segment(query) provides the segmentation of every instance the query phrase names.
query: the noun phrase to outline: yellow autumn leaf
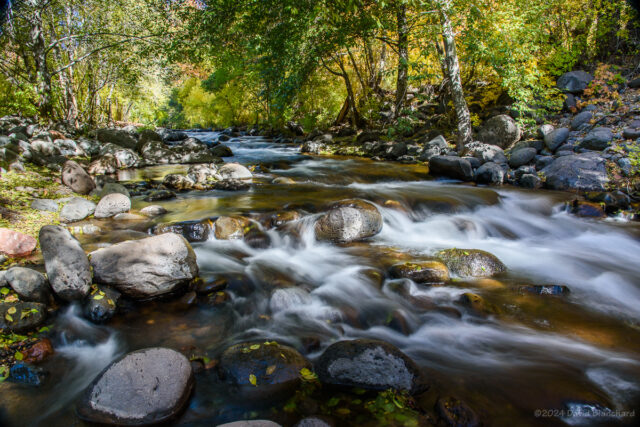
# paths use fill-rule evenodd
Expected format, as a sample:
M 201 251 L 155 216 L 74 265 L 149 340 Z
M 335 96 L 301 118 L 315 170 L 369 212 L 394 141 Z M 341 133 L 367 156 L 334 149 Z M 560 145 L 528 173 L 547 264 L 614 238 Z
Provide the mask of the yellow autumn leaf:
M 10 307 L 7 312 L 10 314 L 15 314 L 17 310 L 15 307 Z
M 251 374 L 249 376 L 249 381 L 253 386 L 257 386 L 257 379 L 255 375 Z
M 266 370 L 266 375 L 272 375 L 274 372 L 276 368 L 276 366 L 274 365 L 270 365 Z
M 6 320 L 10 322 L 13 322 L 13 319 L 11 315 L 7 314 L 6 313 L 5 318 Z
M 98 294 L 96 295 L 94 295 L 93 298 L 95 300 L 102 300 L 104 297 L 104 295 Z
M 253 344 L 255 345 L 251 345 L 250 348 L 252 350 L 257 350 L 261 347 L 260 346 L 259 344 Z

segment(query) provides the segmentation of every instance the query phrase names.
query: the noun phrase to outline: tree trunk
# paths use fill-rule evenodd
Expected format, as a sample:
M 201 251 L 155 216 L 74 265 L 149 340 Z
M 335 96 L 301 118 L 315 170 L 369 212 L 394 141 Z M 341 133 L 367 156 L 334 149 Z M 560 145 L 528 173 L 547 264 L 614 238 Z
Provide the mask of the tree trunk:
M 28 4 L 33 7 L 33 14 L 30 20 L 31 27 L 30 30 L 30 45 L 33 55 L 37 84 L 37 89 L 39 97 L 38 102 L 38 108 L 42 119 L 46 119 L 50 120 L 53 118 L 52 91 L 51 73 L 50 73 L 47 62 L 46 45 L 43 29 L 42 17 L 43 7 L 38 1 L 34 0 Z
M 397 44 L 398 48 L 398 64 L 395 107 L 394 115 L 397 119 L 404 107 L 407 89 L 409 51 L 408 40 L 408 27 L 405 4 L 400 4 L 397 13 L 397 24 L 398 40 Z
M 352 114 L 352 123 L 356 128 L 361 126 L 362 122 L 359 112 L 357 108 L 356 100 L 352 85 L 349 77 L 344 66 L 342 59 L 338 61 L 339 68 L 340 67 L 347 91 L 348 98 Z
M 445 51 L 445 59 L 452 98 L 457 117 L 458 133 L 458 138 L 457 145 L 458 151 L 462 151 L 465 145 L 472 141 L 472 130 L 469 110 L 464 95 L 460 74 L 459 60 L 457 54 L 454 34 L 449 16 L 449 0 L 438 0 L 441 20 L 442 34 Z

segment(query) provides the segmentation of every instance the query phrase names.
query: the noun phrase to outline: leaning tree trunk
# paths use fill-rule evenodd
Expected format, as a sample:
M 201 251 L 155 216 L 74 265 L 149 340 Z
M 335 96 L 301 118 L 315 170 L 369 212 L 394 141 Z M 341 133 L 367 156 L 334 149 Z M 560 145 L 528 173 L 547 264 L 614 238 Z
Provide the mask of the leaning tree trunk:
M 462 151 L 465 145 L 472 141 L 472 130 L 469 110 L 464 95 L 460 74 L 460 68 L 457 54 L 454 34 L 449 16 L 449 8 L 450 0 L 438 0 L 438 4 L 440 11 L 442 35 L 444 43 L 446 67 L 450 84 L 451 93 L 454 106 L 456 112 L 458 129 L 458 138 L 457 145 L 458 151 Z
M 397 44 L 398 48 L 398 67 L 397 74 L 396 95 L 394 116 L 397 118 L 404 107 L 407 89 L 409 51 L 408 40 L 408 26 L 406 12 L 406 5 L 404 4 L 399 6 L 397 13 L 397 24 L 398 40 Z
M 37 1 L 32 1 L 29 5 L 33 7 L 34 12 L 30 20 L 31 25 L 30 32 L 30 46 L 33 56 L 36 74 L 38 97 L 38 108 L 42 119 L 46 119 L 51 120 L 53 116 L 52 85 L 52 77 L 47 64 L 46 45 L 43 29 L 42 20 L 42 10 L 43 6 Z

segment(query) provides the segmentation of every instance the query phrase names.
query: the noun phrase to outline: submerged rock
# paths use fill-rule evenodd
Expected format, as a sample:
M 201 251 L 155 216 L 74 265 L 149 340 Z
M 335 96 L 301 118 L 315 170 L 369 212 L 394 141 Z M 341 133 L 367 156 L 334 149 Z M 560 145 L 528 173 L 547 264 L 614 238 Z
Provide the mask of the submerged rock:
M 315 365 L 316 371 L 322 383 L 373 390 L 385 390 L 389 389 L 404 390 L 414 393 L 420 391 L 423 387 L 420 380 L 419 368 L 411 359 L 394 346 L 383 341 L 364 339 L 359 339 L 348 341 L 341 341 L 333 344 L 326 349 Z
M 471 249 L 449 249 L 438 252 L 436 256 L 442 260 L 452 273 L 462 277 L 489 277 L 506 271 L 505 265 L 496 257 L 492 254 L 481 250 Z
M 95 287 L 94 291 L 89 295 L 85 303 L 83 310 L 85 317 L 94 323 L 99 324 L 105 323 L 113 317 L 117 310 L 117 304 L 121 294 L 114 289 L 104 286 L 99 287 Z
M 166 224 L 160 224 L 153 229 L 153 233 L 157 235 L 167 233 L 169 232 L 179 234 L 186 238 L 190 242 L 200 242 L 208 240 L 213 227 L 213 223 L 210 220 L 206 219 L 201 221 L 187 221 L 178 223 Z
M 82 420 L 94 423 L 117 425 L 148 425 L 168 421 L 179 413 L 186 405 L 194 384 L 193 372 L 188 359 L 176 351 L 164 348 L 151 348 L 130 353 L 112 364 L 96 378 L 86 390 L 82 399 L 77 408 L 78 415 Z
M 90 253 L 96 283 L 112 286 L 129 297 L 142 299 L 156 297 L 173 291 L 195 278 L 198 272 L 195 253 L 187 241 L 183 237 L 173 233 L 167 233 L 161 235 L 133 241 L 127 241 Z
M 39 238 L 48 279 L 56 295 L 65 300 L 70 301 L 83 299 L 88 293 L 92 278 L 89 262 L 87 256 L 77 240 L 71 234 L 66 228 L 50 225 L 42 227 L 39 233 Z
M 145 216 L 150 217 L 155 217 L 163 215 L 167 213 L 167 211 L 164 207 L 157 205 L 151 205 L 141 209 L 140 213 Z
M 475 412 L 464 403 L 458 399 L 451 397 L 439 398 L 436 405 L 436 409 L 439 415 L 447 426 L 472 427 L 476 427 L 480 425 L 479 419 Z
M 155 190 L 150 193 L 149 194 L 144 200 L 148 202 L 152 202 L 171 199 L 176 197 L 176 195 L 173 191 L 165 190 Z
M 19 296 L 21 300 L 26 301 L 40 302 L 45 304 L 48 303 L 51 293 L 48 282 L 42 274 L 34 270 L 20 267 L 13 267 L 6 272 L 4 278 L 13 289 Z
M 250 222 L 248 219 L 241 217 L 233 217 L 221 216 L 214 221 L 214 233 L 217 240 L 232 240 L 241 239 L 244 237 L 245 227 L 249 227 Z
M 432 284 L 443 283 L 449 281 L 449 270 L 444 264 L 438 261 L 423 261 L 419 262 L 410 262 L 399 264 L 392 266 L 389 272 L 390 276 L 396 278 L 407 278 L 417 283 L 426 284 Z
M 563 285 L 525 285 L 527 286 L 522 286 L 518 289 L 522 292 L 537 295 L 546 295 L 563 296 L 567 295 L 571 292 L 568 287 Z
M 252 398 L 262 398 L 267 399 L 277 396 L 281 397 L 292 393 L 299 386 L 301 379 L 301 370 L 311 368 L 310 363 L 297 351 L 290 347 L 273 342 L 248 342 L 235 345 L 224 351 L 220 358 L 219 371 L 221 378 L 228 383 L 236 387 L 242 395 Z
M 44 369 L 25 363 L 18 363 L 11 367 L 9 380 L 12 382 L 32 386 L 40 386 L 44 384 L 49 374 Z
M 343 243 L 361 240 L 371 237 L 379 233 L 383 226 L 382 216 L 376 207 L 369 202 L 358 199 L 339 201 L 331 207 L 329 211 L 318 219 L 315 224 L 315 235 L 318 240 L 337 242 Z
M 33 330 L 43 324 L 46 319 L 47 313 L 45 305 L 39 303 L 29 302 L 19 302 L 17 303 L 4 303 L 0 304 L 0 329 L 4 329 L 19 334 Z

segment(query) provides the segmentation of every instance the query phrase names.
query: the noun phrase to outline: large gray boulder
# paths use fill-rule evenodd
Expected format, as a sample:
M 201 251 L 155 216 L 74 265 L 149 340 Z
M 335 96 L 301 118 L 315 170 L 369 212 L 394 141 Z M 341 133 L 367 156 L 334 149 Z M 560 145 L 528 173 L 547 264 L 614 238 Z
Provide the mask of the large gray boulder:
M 95 183 L 89 174 L 77 163 L 70 160 L 64 164 L 61 177 L 63 183 L 77 193 L 82 194 L 89 194 L 95 187 Z
M 584 71 L 578 70 L 580 71 L 574 71 L 563 74 L 557 81 L 557 87 L 561 90 L 573 94 L 579 94 L 585 90 L 593 79 L 593 77 L 588 73 Z
M 546 147 L 552 152 L 556 150 L 560 146 L 568 139 L 570 132 L 569 128 L 559 128 L 545 135 L 544 140 Z
M 559 157 L 541 171 L 546 180 L 547 187 L 556 190 L 606 191 L 606 186 L 609 181 L 606 168 L 606 159 L 603 158 L 600 153 L 592 152 Z
M 515 169 L 521 166 L 526 165 L 532 162 L 537 154 L 537 150 L 534 148 L 522 148 L 513 152 L 512 151 L 509 161 L 509 166 Z
M 68 301 L 81 300 L 89 293 L 92 277 L 88 259 L 80 244 L 71 234 L 68 230 L 59 226 L 49 225 L 41 228 L 39 235 L 39 239 L 48 278 L 54 292 L 61 298 Z
M 506 166 L 504 167 L 495 163 L 491 162 L 487 162 L 478 168 L 476 172 L 476 181 L 482 184 L 497 185 L 501 185 L 504 180 Z
M 434 156 L 429 161 L 429 170 L 431 175 L 440 176 L 466 181 L 471 181 L 473 178 L 473 170 L 471 164 L 468 160 L 454 156 Z
M 123 130 L 115 129 L 99 129 L 96 134 L 98 141 L 104 144 L 109 143 L 114 144 L 121 147 L 130 149 L 135 150 L 137 145 L 137 140 L 128 132 Z
M 95 210 L 94 218 L 109 218 L 121 213 L 128 212 L 131 208 L 131 200 L 123 194 L 117 193 L 112 193 L 103 197 L 98 204 Z
M 73 222 L 80 221 L 86 218 L 90 215 L 94 213 L 96 208 L 96 204 L 88 200 L 78 197 L 74 197 L 69 202 L 64 205 L 60 213 L 60 219 L 66 222 Z
M 464 155 L 477 158 L 481 164 L 491 162 L 500 164 L 507 163 L 507 159 L 503 149 L 495 145 L 487 144 L 475 141 L 466 145 L 464 151 Z
M 506 266 L 494 255 L 485 251 L 474 249 L 447 249 L 437 253 L 436 256 L 442 260 L 452 273 L 462 277 L 489 277 L 506 271 Z
M 187 241 L 182 237 L 172 232 L 135 241 L 128 241 L 95 251 L 90 254 L 91 264 L 96 282 L 102 284 L 111 286 L 129 297 L 143 299 L 156 297 L 176 290 L 196 277 L 198 272 L 195 253 Z
M 242 165 L 238 163 L 227 163 L 222 166 L 217 170 L 222 180 L 231 180 L 235 179 L 239 180 L 250 179 L 252 178 L 252 173 L 247 168 Z
M 328 212 L 323 215 L 317 220 L 314 228 L 316 237 L 319 240 L 337 242 L 349 242 L 361 240 L 371 237 L 377 234 L 381 231 L 383 224 L 382 216 L 376 207 L 372 204 L 363 200 L 354 199 L 341 201 L 333 205 Z
M 26 301 L 37 302 L 47 304 L 51 293 L 49 285 L 45 277 L 40 273 L 34 270 L 21 267 L 13 267 L 6 272 L 4 278 L 13 289 L 19 296 L 21 300 Z
M 385 390 L 389 389 L 404 390 L 415 393 L 422 389 L 419 368 L 411 359 L 393 345 L 382 341 L 365 339 L 358 339 L 349 341 L 341 341 L 333 344 L 326 349 L 315 365 L 315 370 L 321 382 L 328 384 L 350 387 L 356 387 L 371 390 Z
M 113 363 L 96 378 L 86 390 L 77 408 L 78 416 L 85 421 L 101 424 L 135 426 L 155 424 L 168 421 L 180 413 L 187 403 L 194 385 L 194 377 L 189 360 L 181 354 L 173 350 L 164 348 L 150 348 L 129 353 L 123 358 Z
M 591 150 L 601 151 L 608 147 L 613 139 L 613 134 L 610 128 L 602 127 L 597 127 L 590 131 L 583 140 L 580 144 L 581 147 Z
M 47 316 L 47 310 L 44 304 L 33 302 L 20 302 L 16 303 L 0 303 L 0 329 L 20 334 L 33 330 L 43 324 Z
M 482 142 L 489 144 L 496 145 L 504 149 L 508 148 L 520 140 L 521 136 L 521 132 L 520 128 L 514 120 L 509 115 L 500 115 L 493 117 L 486 122 L 478 134 L 478 139 Z
M 571 122 L 571 129 L 574 130 L 580 130 L 583 126 L 587 124 L 591 121 L 593 117 L 593 113 L 590 111 L 583 111 L 575 116 Z

